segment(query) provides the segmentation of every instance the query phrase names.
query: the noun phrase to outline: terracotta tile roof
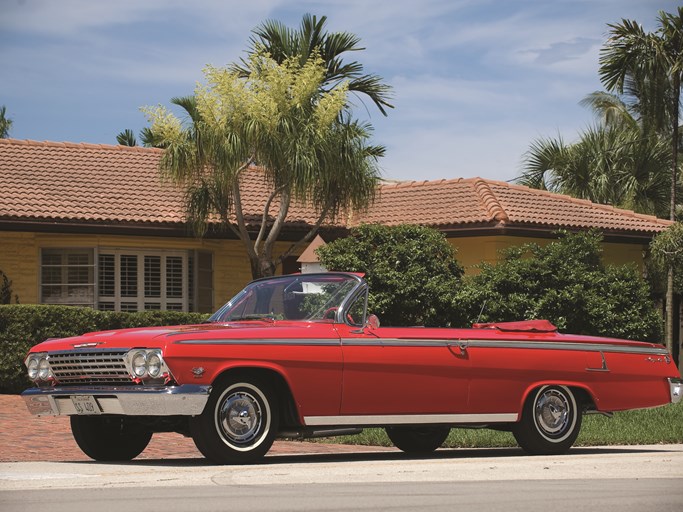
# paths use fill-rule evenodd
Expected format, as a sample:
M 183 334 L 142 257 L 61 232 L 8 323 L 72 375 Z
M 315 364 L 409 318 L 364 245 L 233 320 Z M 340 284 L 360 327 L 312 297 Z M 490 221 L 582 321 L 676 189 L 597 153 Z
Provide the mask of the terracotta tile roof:
M 170 183 L 160 180 L 158 167 L 162 149 L 104 145 L 26 141 L 0 138 L 0 182 L 2 186 L 0 197 L 0 218 L 159 223 L 180 223 L 184 221 L 182 191 Z M 260 223 L 262 207 L 267 193 L 267 185 L 262 174 L 256 171 L 245 175 L 247 193 L 243 195 L 244 211 L 249 221 Z M 317 219 L 311 210 L 295 204 L 290 207 L 288 221 L 290 225 L 305 225 L 313 222 Z M 276 215 L 279 206 L 275 201 L 271 210 Z
M 157 149 L 102 145 L 27 141 L 0 138 L 0 220 L 93 221 L 129 223 L 180 223 L 184 221 L 182 192 L 171 184 L 160 182 L 158 166 L 162 151 Z M 560 228 L 597 228 L 615 233 L 650 235 L 666 228 L 671 222 L 650 216 L 507 183 L 479 178 L 402 182 L 381 185 L 375 203 L 366 211 L 351 217 L 345 225 L 350 227 L 362 223 L 381 223 L 385 224 L 418 223 L 445 229 L 508 227 L 554 229 Z M 268 189 L 262 173 L 253 170 L 245 175 L 243 202 L 245 212 L 251 222 L 258 223 Z M 316 218 L 315 212 L 300 205 L 291 205 L 287 224 L 292 227 L 310 225 Z M 272 213 L 276 214 L 278 204 L 273 204 Z
M 4 191 L 0 199 L 0 216 L 35 219 L 120 221 L 181 222 L 183 218 L 179 207 L 183 194 L 169 185 L 160 184 L 157 168 L 162 150 L 103 145 L 24 141 L 5 139 L 0 141 L 0 177 Z
M 403 223 L 420 223 L 442 228 L 460 228 L 478 226 L 500 227 L 587 228 L 594 228 L 614 232 L 656 233 L 671 225 L 670 221 L 617 208 L 509 183 L 479 178 L 449 180 L 400 182 L 401 183 L 381 185 L 377 199 L 367 212 L 354 218 L 350 225 L 365 223 L 382 223 L 392 225 Z

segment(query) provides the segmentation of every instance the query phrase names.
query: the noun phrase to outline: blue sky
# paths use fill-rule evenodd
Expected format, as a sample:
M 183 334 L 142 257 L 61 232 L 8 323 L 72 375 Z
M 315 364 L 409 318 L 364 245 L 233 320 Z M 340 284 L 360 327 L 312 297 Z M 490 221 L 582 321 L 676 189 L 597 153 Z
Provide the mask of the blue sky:
M 386 119 L 370 104 L 358 107 L 358 116 L 368 116 L 375 127 L 375 142 L 387 146 L 387 156 L 380 162 L 385 179 L 419 180 L 478 176 L 509 181 L 519 174 L 522 157 L 533 138 L 561 135 L 569 141 L 593 121 L 590 113 L 577 104 L 587 94 L 601 88 L 598 76 L 598 58 L 609 24 L 625 18 L 637 20 L 649 30 L 655 29 L 657 11 L 674 12 L 678 3 L 667 0 L 364 0 L 327 1 L 267 0 L 234 1 L 206 0 L 0 0 L 0 105 L 4 104 L 13 123 L 11 138 L 116 144 L 115 135 L 127 127 L 137 132 L 146 124 L 139 107 L 167 103 L 171 97 L 191 94 L 205 64 L 227 65 L 244 55 L 251 29 L 267 18 L 297 27 L 303 13 L 327 15 L 330 30 L 350 31 L 360 36 L 366 50 L 351 56 L 394 87 L 394 108 Z

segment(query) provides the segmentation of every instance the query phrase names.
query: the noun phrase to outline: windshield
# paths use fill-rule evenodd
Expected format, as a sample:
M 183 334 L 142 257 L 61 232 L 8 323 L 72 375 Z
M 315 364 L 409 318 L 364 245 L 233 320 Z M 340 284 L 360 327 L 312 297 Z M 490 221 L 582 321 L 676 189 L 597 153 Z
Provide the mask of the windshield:
M 326 274 L 297 274 L 263 279 L 252 282 L 213 315 L 209 318 L 209 322 L 222 322 L 263 319 L 280 320 L 298 320 L 311 321 L 334 320 L 337 311 L 343 303 L 345 298 L 362 282 L 356 275 L 328 273 Z

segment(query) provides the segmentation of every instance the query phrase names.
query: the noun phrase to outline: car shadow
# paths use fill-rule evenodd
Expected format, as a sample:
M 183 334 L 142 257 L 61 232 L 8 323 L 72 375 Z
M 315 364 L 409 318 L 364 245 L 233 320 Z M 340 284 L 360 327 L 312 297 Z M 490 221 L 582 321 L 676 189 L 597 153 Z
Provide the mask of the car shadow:
M 419 455 L 409 454 L 397 451 L 321 453 L 279 454 L 268 455 L 261 460 L 247 465 L 252 466 L 274 466 L 286 464 L 311 464 L 351 462 L 429 460 L 450 459 L 469 459 L 531 457 L 519 448 L 478 448 L 474 449 L 460 448 L 445 448 L 426 455 Z M 206 467 L 210 466 L 225 467 L 232 467 L 245 466 L 245 464 L 219 465 L 200 457 L 159 459 L 135 459 L 131 461 L 119 462 L 77 461 L 63 461 L 68 464 L 134 466 L 189 467 Z M 572 448 L 568 453 L 557 457 L 570 457 L 598 454 L 648 453 L 680 452 L 676 449 L 666 449 L 663 445 L 656 448 L 620 446 L 614 447 L 580 447 Z

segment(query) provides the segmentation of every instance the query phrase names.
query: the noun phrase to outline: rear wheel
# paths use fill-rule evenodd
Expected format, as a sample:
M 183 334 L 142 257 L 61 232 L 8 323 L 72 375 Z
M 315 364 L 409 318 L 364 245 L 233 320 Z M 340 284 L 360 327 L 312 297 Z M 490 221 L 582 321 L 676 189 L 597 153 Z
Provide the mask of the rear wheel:
M 513 433 L 519 445 L 528 453 L 534 455 L 543 455 L 566 453 L 575 441 L 580 431 L 582 420 L 581 405 L 572 391 L 564 386 L 543 386 L 532 393 L 525 404 L 521 421 L 513 428 Z
M 145 449 L 151 440 L 152 433 L 128 418 L 117 416 L 70 416 L 72 434 L 79 447 L 86 455 L 95 460 L 102 461 L 127 461 L 133 459 Z
M 407 453 L 428 453 L 432 452 L 441 446 L 448 436 L 450 431 L 450 427 L 417 427 L 397 426 L 395 427 L 387 427 L 386 431 L 389 438 L 396 447 Z
M 257 461 L 265 455 L 272 445 L 277 432 L 278 422 L 278 409 L 273 397 L 275 396 L 269 385 L 259 379 L 225 380 L 216 384 L 203 413 L 199 416 L 192 418 L 190 426 L 193 439 L 200 452 L 209 459 L 219 464 L 246 463 Z

